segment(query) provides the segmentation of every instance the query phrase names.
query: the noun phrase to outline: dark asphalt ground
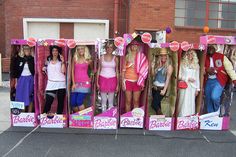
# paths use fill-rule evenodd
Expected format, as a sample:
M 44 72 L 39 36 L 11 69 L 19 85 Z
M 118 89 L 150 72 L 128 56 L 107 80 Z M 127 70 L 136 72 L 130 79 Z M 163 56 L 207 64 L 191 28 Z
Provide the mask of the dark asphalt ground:
M 150 131 L 134 129 L 105 130 L 79 129 L 51 129 L 39 128 L 35 129 L 33 128 L 11 127 L 1 133 L 0 134 L 0 156 L 15 157 L 236 157 L 236 97 L 234 97 L 234 102 L 232 108 L 231 129 L 228 131 L 170 131 Z M 8 89 L 0 88 L 0 100 L 7 99 Z M 0 101 L 2 104 L 7 106 L 10 103 L 5 101 Z M 4 124 L 0 120 L 0 125 Z

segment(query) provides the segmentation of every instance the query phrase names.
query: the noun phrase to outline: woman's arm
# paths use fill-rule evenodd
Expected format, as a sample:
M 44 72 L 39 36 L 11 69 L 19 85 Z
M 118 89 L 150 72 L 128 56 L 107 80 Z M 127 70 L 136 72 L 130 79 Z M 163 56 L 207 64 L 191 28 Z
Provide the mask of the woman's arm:
M 96 81 L 97 88 L 99 89 L 99 77 L 101 69 L 101 57 L 98 62 L 98 66 L 96 78 L 97 78 Z
M 74 66 L 75 62 L 73 57 L 71 67 L 71 73 L 72 85 L 72 89 L 76 88 L 75 87 L 75 82 L 74 75 L 75 71 L 74 70 Z
M 173 72 L 173 68 L 170 64 L 167 69 L 167 77 L 163 91 L 162 89 L 160 94 L 162 95 L 165 95 L 167 89 L 171 78 L 171 76 Z
M 122 74 L 121 72 L 122 76 L 121 74 L 122 85 L 122 88 L 125 92 L 125 79 L 126 65 L 126 58 L 124 55 L 124 60 L 122 68 Z
M 60 54 L 61 64 L 62 64 L 61 67 L 61 71 L 64 75 L 66 71 L 65 65 L 65 61 L 63 56 L 61 55 Z
M 118 93 L 119 87 L 119 81 L 120 83 L 119 79 L 120 81 L 119 76 L 119 65 L 118 67 L 119 63 L 118 57 L 115 57 L 116 67 L 116 72 L 117 82 L 117 86 L 116 90 Z
M 195 79 L 196 77 L 196 83 L 197 91 L 200 91 L 200 67 L 198 66 L 196 70 L 196 74 Z

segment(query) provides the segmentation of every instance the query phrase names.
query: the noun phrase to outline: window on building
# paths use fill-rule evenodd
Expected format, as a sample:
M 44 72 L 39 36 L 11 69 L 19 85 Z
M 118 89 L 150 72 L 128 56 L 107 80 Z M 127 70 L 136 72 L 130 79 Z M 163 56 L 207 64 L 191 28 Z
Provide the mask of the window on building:
M 205 25 L 207 25 L 212 28 L 232 28 L 236 29 L 236 0 L 176 0 L 175 9 L 175 25 L 178 26 L 191 26 L 202 27 Z

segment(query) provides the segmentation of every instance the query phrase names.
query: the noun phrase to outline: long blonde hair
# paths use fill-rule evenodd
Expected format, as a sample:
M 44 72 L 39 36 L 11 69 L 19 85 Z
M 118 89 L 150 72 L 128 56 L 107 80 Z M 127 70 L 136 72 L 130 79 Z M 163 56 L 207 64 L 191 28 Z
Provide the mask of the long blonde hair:
M 164 65 L 162 65 L 161 58 L 161 56 L 159 55 L 157 55 L 159 53 L 161 52 L 158 52 L 154 57 L 153 62 L 152 64 L 155 66 L 153 66 L 155 73 L 156 73 L 159 68 L 162 67 L 166 70 L 163 71 L 165 74 L 167 71 L 168 66 L 171 65 L 172 65 L 172 59 L 170 58 L 168 50 L 165 48 L 161 48 L 160 51 L 165 49 L 166 52 L 167 50 L 166 58 L 167 56 L 167 59 Z M 158 58 L 156 60 L 156 55 Z
M 195 50 L 188 50 L 184 56 L 183 57 L 181 63 L 183 66 L 188 67 L 195 69 L 198 69 L 199 67 L 199 59 L 198 58 Z M 193 57 L 193 62 L 190 62 L 188 58 L 188 54 L 191 53 L 192 51 Z
M 30 55 L 33 56 L 34 56 L 34 53 L 33 48 L 27 45 L 21 45 L 20 50 L 21 51 L 17 54 L 21 57 L 24 57 L 25 55 L 24 50 L 25 48 L 29 48 L 30 50 Z
M 125 56 L 126 61 L 131 61 L 132 57 L 132 53 L 130 47 L 132 46 L 128 46 L 127 51 L 126 58 Z M 140 45 L 136 45 L 138 46 L 138 49 L 136 53 L 142 52 L 141 51 L 141 46 Z M 135 57 L 134 55 L 133 57 Z
M 92 60 L 91 59 L 91 57 L 88 47 L 84 45 L 79 45 L 78 47 L 77 45 L 75 52 L 74 57 L 73 57 L 75 61 L 78 61 L 80 57 L 78 50 L 80 48 L 84 48 L 85 52 L 84 50 L 84 57 L 86 61 Z

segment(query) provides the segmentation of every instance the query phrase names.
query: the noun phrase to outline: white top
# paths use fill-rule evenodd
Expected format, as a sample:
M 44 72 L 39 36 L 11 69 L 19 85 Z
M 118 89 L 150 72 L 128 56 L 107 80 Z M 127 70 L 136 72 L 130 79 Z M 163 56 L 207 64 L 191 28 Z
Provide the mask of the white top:
M 214 62 L 212 57 L 210 57 L 210 67 L 214 67 Z M 216 77 L 216 75 L 209 75 L 208 78 L 211 79 L 215 79 Z
M 103 77 L 107 78 L 111 78 L 116 76 L 116 68 L 115 70 L 116 66 L 115 57 L 112 57 L 114 58 L 110 61 L 105 61 L 104 56 L 102 56 L 101 61 L 101 70 L 100 75 Z
M 154 81 L 153 84 L 158 87 L 164 87 L 165 85 L 165 83 L 161 83 L 158 81 Z
M 22 74 L 21 72 L 21 76 L 30 76 L 31 74 L 30 70 L 29 69 L 28 63 L 25 63 L 23 69 Z
M 49 62 L 47 69 L 48 79 L 46 90 L 54 90 L 66 88 L 65 80 L 65 76 L 61 71 L 61 67 L 62 65 L 60 61 L 58 61 L 54 64 L 51 63 L 53 62 Z

